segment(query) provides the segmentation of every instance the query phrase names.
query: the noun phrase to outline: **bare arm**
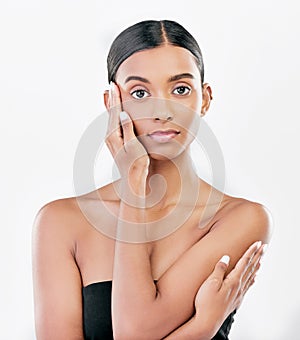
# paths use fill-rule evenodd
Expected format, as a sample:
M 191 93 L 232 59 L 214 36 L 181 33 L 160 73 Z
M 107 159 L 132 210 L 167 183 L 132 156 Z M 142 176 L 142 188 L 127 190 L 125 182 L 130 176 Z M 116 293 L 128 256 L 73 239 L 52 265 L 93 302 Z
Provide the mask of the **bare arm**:
M 146 244 L 119 243 L 119 250 L 114 261 L 118 261 L 118 269 L 122 268 L 114 278 L 115 282 L 115 313 L 119 313 L 118 326 L 122 330 L 119 334 L 121 339 L 126 338 L 126 334 L 133 339 L 157 339 L 162 338 L 183 324 L 170 338 L 184 339 L 184 334 L 189 335 L 195 331 L 204 333 L 210 330 L 213 319 L 208 321 L 209 328 L 205 329 L 205 323 L 193 322 L 195 296 L 199 288 L 214 269 L 215 263 L 225 254 L 229 254 L 231 259 L 228 272 L 233 268 L 239 259 L 250 245 L 257 240 L 262 240 L 265 244 L 269 238 L 269 222 L 263 208 L 259 204 L 244 204 L 236 209 L 235 213 L 217 225 L 215 229 L 192 247 L 172 266 L 166 271 L 157 283 L 157 292 L 153 287 Z M 215 314 L 211 314 L 212 319 Z
M 36 217 L 33 230 L 33 240 L 32 244 L 33 266 L 34 299 L 36 332 L 37 340 L 83 340 L 82 319 L 81 277 L 74 258 L 74 246 L 71 235 L 67 222 L 70 221 L 70 214 L 67 212 L 64 200 L 59 200 L 47 204 L 39 211 Z
M 230 273 L 226 275 L 227 270 L 230 257 L 224 255 L 216 265 L 213 272 L 203 283 L 196 294 L 195 305 L 196 313 L 189 321 L 177 329 L 164 339 L 173 340 L 184 340 L 187 338 L 201 340 L 209 340 L 215 336 L 228 315 L 239 308 L 247 291 L 254 284 L 256 275 L 261 265 L 260 261 L 266 249 L 265 245 L 261 245 L 261 242 L 254 242 L 239 260 L 235 267 Z

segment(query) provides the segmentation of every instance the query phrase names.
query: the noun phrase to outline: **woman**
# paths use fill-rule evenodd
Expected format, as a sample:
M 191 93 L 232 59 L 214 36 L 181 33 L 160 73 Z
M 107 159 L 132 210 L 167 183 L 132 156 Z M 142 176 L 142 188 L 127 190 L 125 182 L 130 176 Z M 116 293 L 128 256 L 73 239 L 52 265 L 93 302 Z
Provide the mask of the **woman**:
M 57 200 L 46 204 L 37 215 L 34 228 L 33 255 L 36 331 L 38 339 L 227 339 L 234 315 L 248 289 L 253 283 L 266 244 L 270 238 L 270 217 L 265 207 L 258 203 L 224 194 L 198 177 L 194 170 L 189 152 L 189 146 L 198 127 L 197 118 L 204 116 L 209 108 L 212 95 L 210 85 L 204 82 L 204 71 L 201 51 L 195 39 L 178 23 L 166 20 L 160 21 L 149 20 L 140 22 L 126 29 L 114 41 L 108 55 L 108 77 L 111 87 L 103 96 L 109 115 L 106 143 L 115 159 L 121 178 L 86 195 Z M 97 226 L 90 224 L 79 205 L 84 205 L 97 215 Z M 208 203 L 211 191 L 220 199 Z M 99 231 L 98 225 L 109 231 L 110 237 Z M 205 212 L 208 204 L 211 212 L 208 216 Z

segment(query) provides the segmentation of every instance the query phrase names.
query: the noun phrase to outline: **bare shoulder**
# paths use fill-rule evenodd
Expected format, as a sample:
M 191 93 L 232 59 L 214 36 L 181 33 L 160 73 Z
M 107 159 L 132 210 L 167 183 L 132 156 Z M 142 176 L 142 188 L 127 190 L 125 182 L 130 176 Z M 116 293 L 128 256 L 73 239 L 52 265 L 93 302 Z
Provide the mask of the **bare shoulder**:
M 44 243 L 48 241 L 51 242 L 56 241 L 68 243 L 72 249 L 78 232 L 78 227 L 82 218 L 75 197 L 71 197 L 69 198 L 64 198 L 55 200 L 47 203 L 40 208 L 35 217 L 33 228 L 33 235 L 34 239 Z
M 118 185 L 118 181 L 105 185 L 98 189 L 79 196 L 57 199 L 47 203 L 39 209 L 36 215 L 34 224 L 40 228 L 47 227 L 54 229 L 58 232 L 69 231 L 73 230 L 75 232 L 81 226 L 87 226 L 87 215 L 93 215 L 94 211 L 100 212 L 97 216 L 104 216 L 108 209 L 109 205 L 118 204 L 119 198 L 115 189 Z
M 75 197 L 68 198 L 64 198 L 51 201 L 42 206 L 37 213 L 35 220 L 36 224 L 40 225 L 41 220 L 44 224 L 49 224 L 49 222 L 55 222 L 62 221 L 68 222 L 68 219 L 72 219 L 76 216 L 78 217 L 79 212 Z
M 66 229 L 68 225 L 75 229 L 75 225 L 82 223 L 84 219 L 86 224 L 86 219 L 84 215 L 84 209 L 88 207 L 100 209 L 104 207 L 103 203 L 116 202 L 119 200 L 114 188 L 118 184 L 110 183 L 98 189 L 79 196 L 57 199 L 49 202 L 42 206 L 37 213 L 34 223 L 40 225 L 41 220 L 45 226 L 51 223 L 52 227 L 54 228 L 62 222 Z
M 75 197 L 71 197 L 67 198 L 63 198 L 54 200 L 47 203 L 42 206 L 39 210 L 37 214 L 37 217 L 46 215 L 50 215 L 65 214 L 70 213 L 75 207 Z
M 273 221 L 272 216 L 270 210 L 266 206 L 261 203 L 245 199 L 239 197 L 227 196 L 227 203 L 224 207 L 219 219 L 214 228 L 224 228 L 236 233 L 252 234 L 252 239 L 256 234 L 256 238 L 261 240 L 267 243 L 270 239 L 273 231 Z

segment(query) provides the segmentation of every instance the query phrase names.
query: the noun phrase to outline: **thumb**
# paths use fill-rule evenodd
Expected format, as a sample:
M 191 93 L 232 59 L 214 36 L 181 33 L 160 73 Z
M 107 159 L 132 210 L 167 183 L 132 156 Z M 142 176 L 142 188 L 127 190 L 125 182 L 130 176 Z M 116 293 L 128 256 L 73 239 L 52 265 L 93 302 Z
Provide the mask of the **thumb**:
M 222 285 L 226 271 L 227 271 L 230 259 L 230 258 L 228 255 L 224 255 L 217 263 L 215 266 L 214 270 L 210 276 L 210 278 L 209 279 L 218 283 L 218 287 L 219 289 Z

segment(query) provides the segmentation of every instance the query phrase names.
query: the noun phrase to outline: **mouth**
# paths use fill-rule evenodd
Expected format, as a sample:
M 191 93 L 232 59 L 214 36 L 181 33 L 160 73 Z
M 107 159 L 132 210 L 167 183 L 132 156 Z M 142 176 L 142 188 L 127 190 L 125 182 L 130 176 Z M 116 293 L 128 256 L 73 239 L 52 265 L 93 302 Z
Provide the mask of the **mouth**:
M 169 141 L 178 135 L 180 132 L 176 130 L 172 129 L 167 129 L 169 130 L 158 130 L 151 132 L 151 133 L 147 135 L 153 140 L 160 143 L 165 143 Z

